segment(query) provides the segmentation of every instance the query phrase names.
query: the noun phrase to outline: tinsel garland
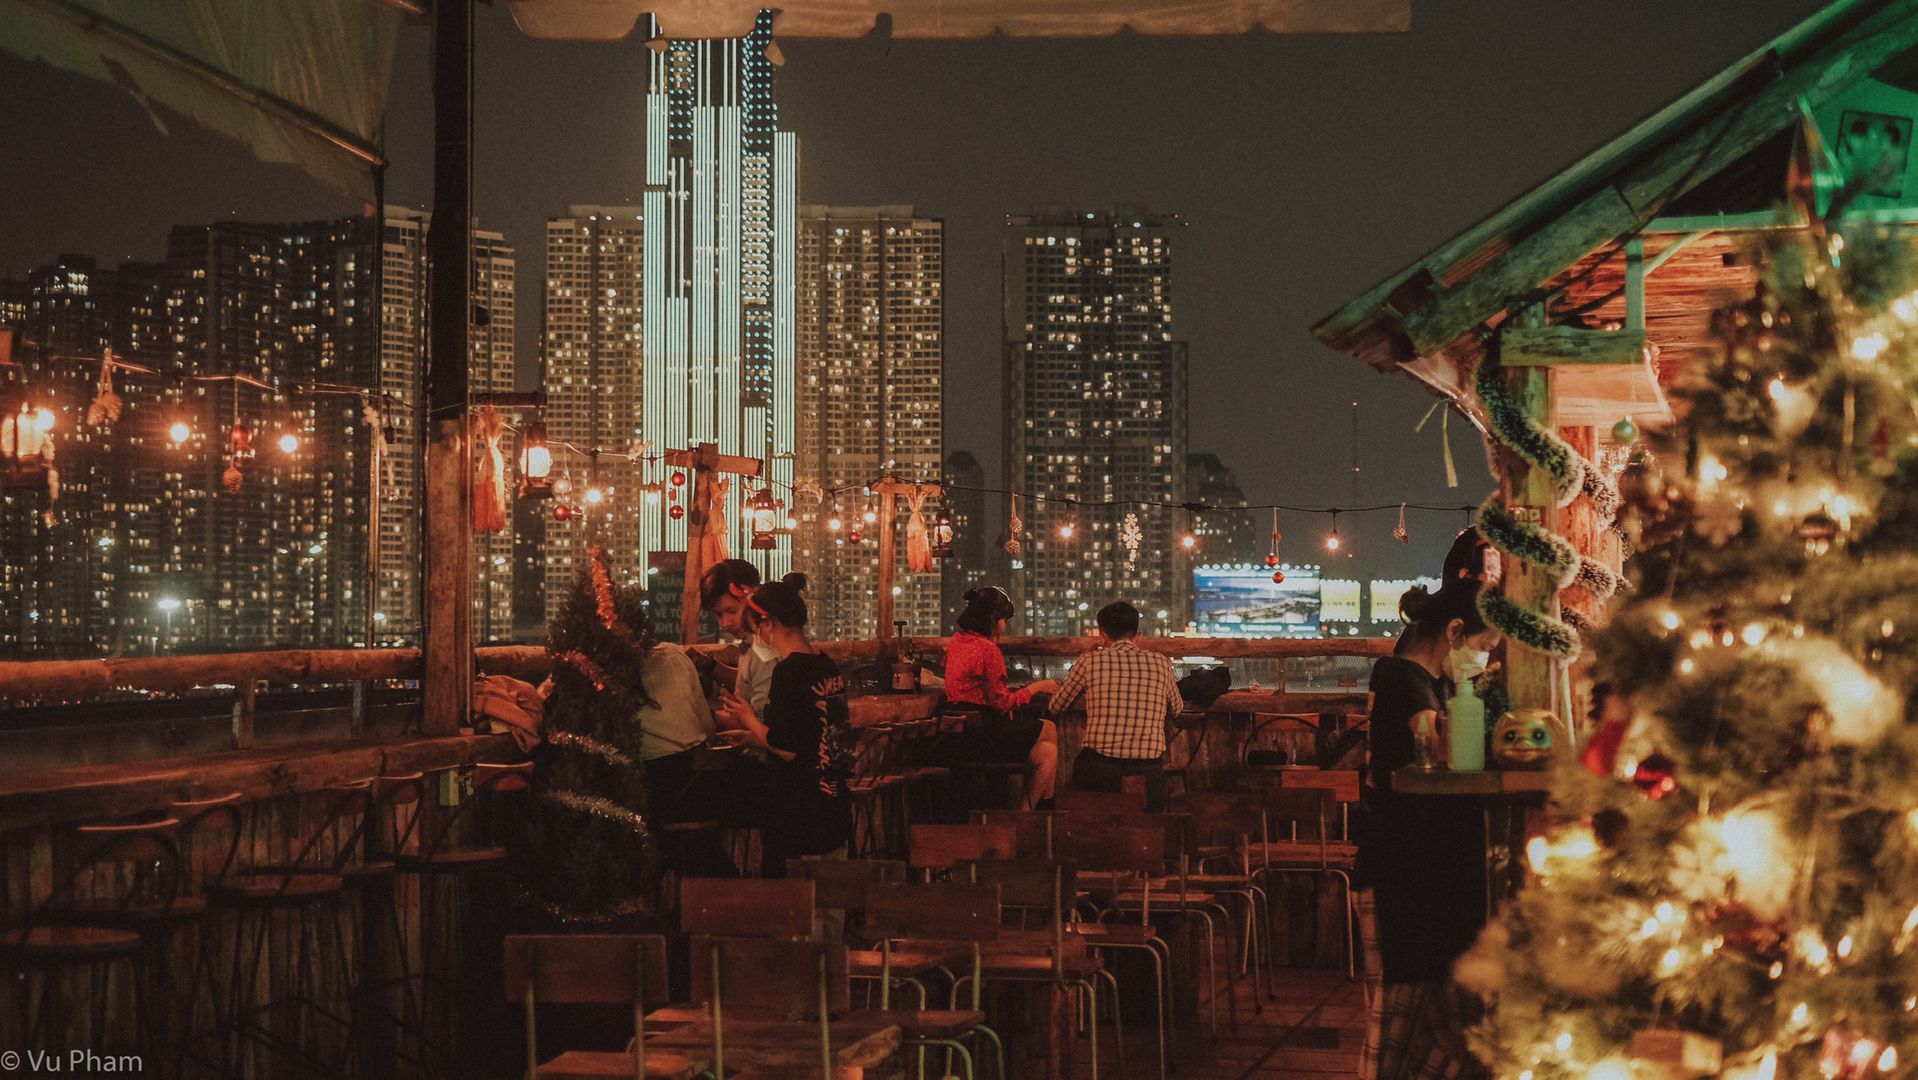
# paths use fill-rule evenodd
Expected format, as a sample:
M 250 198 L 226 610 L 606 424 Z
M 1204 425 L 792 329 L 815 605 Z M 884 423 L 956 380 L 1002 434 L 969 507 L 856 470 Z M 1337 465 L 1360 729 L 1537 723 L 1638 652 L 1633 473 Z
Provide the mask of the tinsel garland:
M 1499 586 L 1481 590 L 1477 600 L 1478 609 L 1488 622 L 1502 634 L 1533 650 L 1561 659 L 1573 659 L 1579 652 L 1579 641 L 1577 631 L 1563 620 L 1524 608 L 1508 598 Z
M 538 908 L 555 921 L 566 924 L 592 926 L 602 926 L 636 916 L 647 914 L 651 909 L 650 903 L 643 897 L 630 898 L 604 911 L 584 912 L 569 908 L 552 901 L 539 898 L 523 887 L 515 887 L 514 891 L 523 902 Z
M 1583 492 L 1589 499 L 1602 527 L 1612 527 L 1616 522 L 1620 506 L 1620 495 L 1615 483 L 1606 472 L 1595 463 L 1580 456 L 1580 461 L 1584 474 L 1582 485 Z
M 589 550 L 589 562 L 596 603 L 596 610 L 602 625 L 624 643 L 637 648 L 638 644 L 632 632 L 619 617 L 616 606 L 614 589 L 606 563 L 603 547 L 595 546 Z
M 1589 557 L 1581 556 L 1574 582 L 1599 600 L 1607 599 L 1620 590 L 1625 580 L 1603 563 Z
M 1503 366 L 1489 359 L 1479 365 L 1476 380 L 1476 390 L 1484 407 L 1488 422 L 1499 441 L 1525 461 L 1547 474 L 1552 486 L 1555 506 L 1564 507 L 1583 490 L 1587 473 L 1582 459 L 1571 446 L 1555 433 L 1529 419 L 1502 380 Z
M 546 742 L 550 745 L 568 747 L 598 758 L 617 767 L 630 767 L 633 763 L 631 758 L 616 747 L 596 739 L 569 731 L 558 730 L 547 733 Z
M 577 650 L 569 650 L 555 655 L 555 659 L 572 667 L 592 683 L 596 691 L 602 691 L 606 688 L 607 676 L 597 663 Z
M 1519 522 L 1505 507 L 1495 494 L 1480 506 L 1477 523 L 1485 538 L 1506 553 L 1539 569 L 1549 575 L 1555 590 L 1563 590 L 1580 572 L 1580 555 L 1567 539 L 1540 527 Z
M 548 790 L 540 793 L 543 798 L 576 812 L 592 815 L 614 823 L 624 825 L 636 833 L 644 834 L 647 830 L 643 816 L 604 797 L 582 795 L 569 790 Z

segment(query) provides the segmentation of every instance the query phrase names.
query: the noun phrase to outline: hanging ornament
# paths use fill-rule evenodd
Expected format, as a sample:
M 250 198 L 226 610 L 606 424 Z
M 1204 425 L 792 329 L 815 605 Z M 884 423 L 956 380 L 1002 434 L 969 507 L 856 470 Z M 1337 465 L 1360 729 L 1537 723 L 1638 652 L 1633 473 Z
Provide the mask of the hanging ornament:
M 1804 518 L 1795 529 L 1796 534 L 1804 543 L 1807 555 L 1820 556 L 1828 553 L 1839 532 L 1839 523 L 1822 507 Z
M 1619 445 L 1628 447 L 1636 443 L 1640 434 L 1640 430 L 1631 417 L 1627 416 L 1617 421 L 1612 427 L 1611 432 L 1613 441 Z
M 1281 584 L 1286 580 L 1286 576 L 1283 571 L 1275 570 L 1272 575 L 1272 580 L 1274 584 Z
M 1604 719 L 1579 753 L 1581 765 L 1589 772 L 1597 776 L 1608 777 L 1614 775 L 1618 754 L 1629 725 L 1628 720 L 1615 717 Z
M 1135 570 L 1143 538 L 1143 534 L 1139 518 L 1136 512 L 1128 512 L 1123 519 L 1118 538 L 1126 553 L 1124 565 L 1126 572 Z
M 685 508 L 681 505 L 676 504 L 669 507 L 668 514 L 671 519 L 677 521 L 683 519 L 685 515 Z
M 1005 542 L 1004 548 L 1010 555 L 1019 556 L 1021 549 L 1021 536 L 1023 532 L 1024 525 L 1018 514 L 1017 505 L 1018 498 L 1016 494 L 1011 496 L 1011 501 L 1008 525 L 1008 538 Z
M 855 545 L 861 543 L 863 538 L 861 532 L 854 530 L 847 534 L 847 541 Z
M 252 444 L 252 432 L 243 423 L 236 421 L 230 428 L 228 434 L 231 455 L 236 463 L 251 459 L 254 455 Z
M 1265 565 L 1269 568 L 1276 570 L 1281 564 L 1280 551 L 1280 545 L 1282 538 L 1279 528 L 1278 511 L 1276 507 L 1271 510 L 1272 524 L 1269 540 L 1268 554 L 1265 558 Z
M 674 488 L 683 487 L 687 481 L 687 475 L 682 471 L 675 470 L 671 476 L 671 483 Z
M 1405 513 L 1407 504 L 1402 501 L 1399 511 L 1398 520 L 1392 535 L 1403 544 L 1409 545 L 1410 538 L 1406 523 Z
M 916 486 L 908 498 L 909 516 L 906 532 L 907 569 L 914 573 L 929 573 L 934 569 L 927 527 L 922 513 L 926 494 Z
M 229 465 L 222 474 L 222 483 L 225 491 L 230 494 L 237 494 L 242 490 L 244 479 L 244 474 L 239 468 Z
M 104 353 L 94 396 L 90 402 L 86 415 L 86 423 L 90 426 L 104 427 L 119 420 L 123 405 L 122 399 L 115 393 L 112 380 L 113 355 L 110 349 Z
M 571 505 L 563 501 L 558 501 L 553 505 L 552 514 L 555 520 L 563 522 L 570 520 L 575 516 L 576 512 Z
M 504 423 L 497 408 L 488 404 L 480 409 L 474 419 L 477 448 L 472 507 L 473 527 L 477 533 L 488 534 L 503 532 L 507 523 L 507 493 L 504 457 L 500 445 L 504 432 Z
M 1657 801 L 1675 792 L 1679 785 L 1675 775 L 1676 763 L 1663 753 L 1655 752 L 1638 762 L 1631 782 L 1649 799 Z

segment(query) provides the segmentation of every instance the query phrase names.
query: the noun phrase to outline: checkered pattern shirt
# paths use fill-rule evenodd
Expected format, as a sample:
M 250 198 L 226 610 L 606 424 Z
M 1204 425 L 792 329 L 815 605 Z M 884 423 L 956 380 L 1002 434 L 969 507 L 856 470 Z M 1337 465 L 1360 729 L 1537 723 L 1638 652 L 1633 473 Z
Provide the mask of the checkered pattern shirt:
M 1165 728 L 1169 716 L 1184 709 L 1171 662 L 1164 656 L 1142 651 L 1128 638 L 1083 657 L 1076 663 L 1050 704 L 1053 712 L 1063 711 L 1084 695 L 1087 720 L 1082 746 L 1110 757 L 1135 760 L 1164 758 L 1166 750 Z

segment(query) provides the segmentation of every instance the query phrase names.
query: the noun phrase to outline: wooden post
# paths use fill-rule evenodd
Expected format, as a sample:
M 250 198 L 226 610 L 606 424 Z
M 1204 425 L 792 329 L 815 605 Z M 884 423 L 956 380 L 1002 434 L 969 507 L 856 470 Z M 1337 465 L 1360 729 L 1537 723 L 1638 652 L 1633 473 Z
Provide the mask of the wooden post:
M 1551 480 L 1543 470 L 1533 467 L 1508 450 L 1501 449 L 1500 492 L 1515 518 L 1556 532 L 1558 517 Z M 1557 712 L 1552 658 L 1512 642 L 1507 652 L 1507 691 L 1512 708 L 1540 708 Z M 1548 574 L 1519 560 L 1506 558 L 1502 569 L 1506 594 L 1515 604 L 1556 617 L 1559 612 L 1557 589 Z M 1541 425 L 1550 426 L 1552 415 L 1552 374 L 1549 365 L 1508 368 L 1504 375 L 1511 393 L 1526 417 Z M 1520 329 L 1544 326 L 1543 306 L 1531 304 L 1514 310 L 1509 325 Z
M 259 681 L 254 679 L 244 679 L 237 686 L 232 715 L 233 748 L 238 750 L 251 748 L 255 740 L 255 704 Z
M 902 482 L 896 476 L 888 475 L 872 485 L 878 514 L 878 530 L 876 538 L 879 548 L 876 615 L 878 640 L 887 641 L 894 633 L 894 606 L 893 590 L 897 575 L 896 506 L 895 496 L 916 491 L 933 498 L 943 497 L 943 489 L 936 484 Z
M 708 523 L 709 501 L 713 496 L 712 481 L 716 472 L 750 477 L 760 475 L 761 463 L 756 459 L 719 454 L 715 443 L 700 443 L 694 450 L 670 450 L 663 456 L 666 466 L 691 470 L 693 478 L 693 493 L 687 515 L 688 528 L 680 630 L 682 644 L 697 643 L 700 612 L 699 584 L 705 568 L 702 564 L 701 543 Z
M 473 676 L 470 593 L 472 580 L 470 497 L 472 467 L 468 460 L 467 411 L 471 277 L 471 0 L 445 0 L 434 5 L 436 143 L 433 216 L 429 231 L 429 308 L 430 342 L 426 380 L 427 423 L 423 547 L 425 593 L 423 603 L 422 731 L 427 734 L 452 735 L 469 719 Z

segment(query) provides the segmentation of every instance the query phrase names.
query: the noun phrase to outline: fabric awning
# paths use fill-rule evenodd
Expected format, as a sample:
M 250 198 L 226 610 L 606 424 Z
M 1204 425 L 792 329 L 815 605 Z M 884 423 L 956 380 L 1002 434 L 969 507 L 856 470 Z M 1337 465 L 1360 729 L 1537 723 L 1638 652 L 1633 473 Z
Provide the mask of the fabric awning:
M 245 142 L 260 160 L 297 165 L 330 187 L 372 202 L 371 166 L 381 161 L 381 132 L 401 12 L 377 0 L 0 0 L 0 48 L 123 87 L 141 101 L 164 130 L 163 108 Z
M 882 16 L 889 17 L 891 37 L 937 39 L 979 38 L 998 34 L 1022 37 L 1104 37 L 1127 30 L 1146 35 L 1237 35 L 1261 30 L 1281 34 L 1334 34 L 1402 32 L 1410 30 L 1412 0 L 785 0 L 509 0 L 519 28 L 531 38 L 610 41 L 630 35 L 649 11 L 657 17 L 662 34 L 675 39 L 739 37 L 750 31 L 761 7 L 777 8 L 776 36 L 807 38 L 859 38 L 873 33 Z

